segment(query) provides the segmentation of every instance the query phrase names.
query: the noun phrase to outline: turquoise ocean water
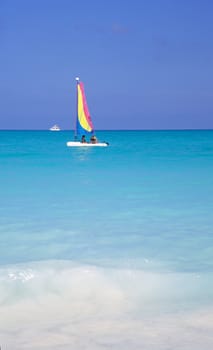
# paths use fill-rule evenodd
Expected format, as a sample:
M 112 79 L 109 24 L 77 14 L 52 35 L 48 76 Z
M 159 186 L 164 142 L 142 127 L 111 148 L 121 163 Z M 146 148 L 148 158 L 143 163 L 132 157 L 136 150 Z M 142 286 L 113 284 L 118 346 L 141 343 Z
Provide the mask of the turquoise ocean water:
M 72 133 L 67 131 L 56 132 L 42 131 L 0 131 L 0 345 L 3 349 L 55 349 L 59 350 L 77 349 L 154 349 L 197 349 L 209 350 L 213 348 L 213 153 L 213 131 L 100 131 L 97 138 L 110 142 L 109 148 L 68 148 L 65 143 L 72 139 Z

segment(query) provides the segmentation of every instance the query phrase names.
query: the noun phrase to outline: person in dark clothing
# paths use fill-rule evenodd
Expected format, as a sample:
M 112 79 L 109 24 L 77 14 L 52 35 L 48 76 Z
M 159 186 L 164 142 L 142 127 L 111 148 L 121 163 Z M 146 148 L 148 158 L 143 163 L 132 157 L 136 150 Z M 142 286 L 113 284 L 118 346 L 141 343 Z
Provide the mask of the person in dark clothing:
M 82 143 L 86 143 L 87 142 L 86 139 L 85 135 L 82 135 L 81 141 Z

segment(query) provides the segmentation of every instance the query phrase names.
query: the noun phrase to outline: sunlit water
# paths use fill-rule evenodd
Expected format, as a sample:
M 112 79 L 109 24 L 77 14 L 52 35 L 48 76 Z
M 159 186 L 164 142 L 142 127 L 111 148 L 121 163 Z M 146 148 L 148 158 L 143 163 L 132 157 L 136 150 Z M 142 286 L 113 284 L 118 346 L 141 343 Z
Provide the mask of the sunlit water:
M 65 143 L 73 138 L 71 132 L 0 131 L 0 346 L 4 349 L 20 350 L 24 349 L 65 350 L 139 349 L 156 350 L 176 349 L 191 350 L 209 350 L 213 348 L 213 151 L 213 131 L 128 131 L 98 132 L 98 138 L 110 142 L 109 148 L 68 148 Z

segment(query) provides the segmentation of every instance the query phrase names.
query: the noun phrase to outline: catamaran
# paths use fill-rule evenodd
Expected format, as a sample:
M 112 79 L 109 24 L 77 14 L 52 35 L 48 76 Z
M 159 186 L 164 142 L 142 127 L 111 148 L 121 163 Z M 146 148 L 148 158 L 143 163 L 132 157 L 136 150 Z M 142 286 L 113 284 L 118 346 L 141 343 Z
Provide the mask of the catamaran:
M 93 125 L 87 104 L 84 89 L 84 84 L 80 81 L 78 77 L 76 78 L 77 86 L 77 115 L 75 129 L 75 134 L 74 141 L 69 141 L 67 142 L 67 146 L 72 147 L 92 147 L 96 146 L 101 147 L 106 147 L 110 144 L 106 142 L 101 142 L 97 141 L 94 131 L 94 129 Z M 88 141 L 86 141 L 87 139 L 88 137 Z

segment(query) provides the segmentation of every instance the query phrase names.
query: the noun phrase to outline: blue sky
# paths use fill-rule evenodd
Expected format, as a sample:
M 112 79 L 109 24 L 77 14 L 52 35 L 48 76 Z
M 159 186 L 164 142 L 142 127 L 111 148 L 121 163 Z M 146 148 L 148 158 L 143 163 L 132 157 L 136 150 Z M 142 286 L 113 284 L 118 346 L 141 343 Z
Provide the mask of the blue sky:
M 86 0 L 80 1 L 68 0 L 0 0 L 0 129 L 47 129 L 56 122 L 64 129 L 73 129 L 76 104 L 75 76 L 79 76 L 85 85 L 88 104 L 96 129 L 180 129 L 213 128 L 213 23 L 212 18 L 213 4 L 211 0 Z

